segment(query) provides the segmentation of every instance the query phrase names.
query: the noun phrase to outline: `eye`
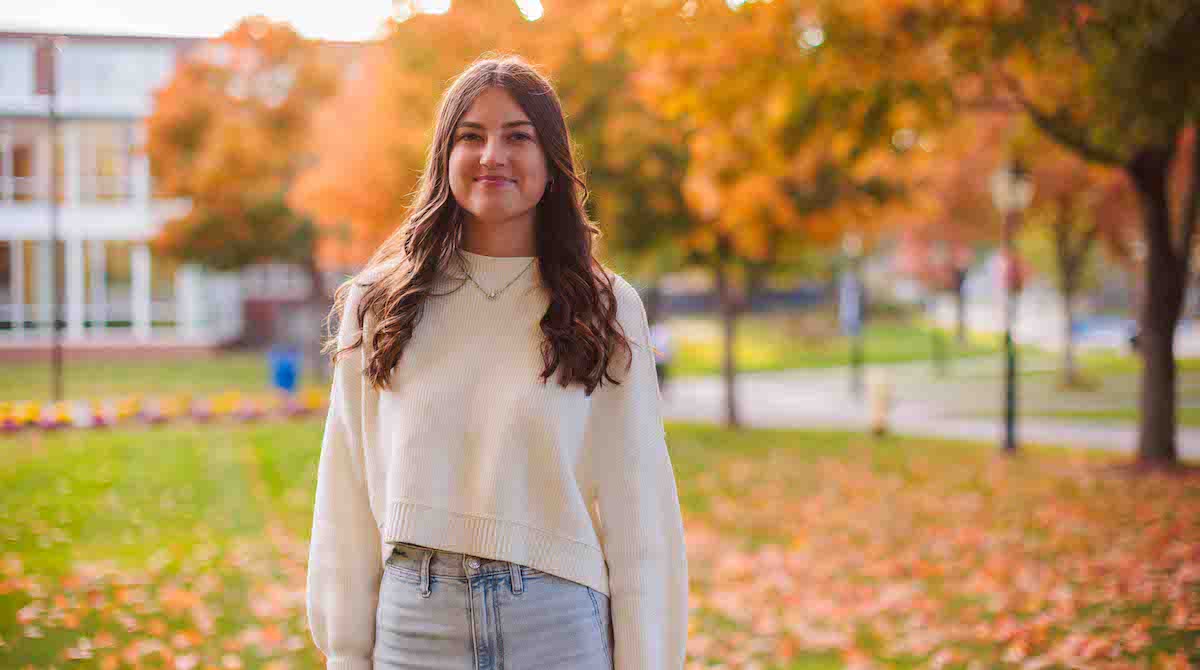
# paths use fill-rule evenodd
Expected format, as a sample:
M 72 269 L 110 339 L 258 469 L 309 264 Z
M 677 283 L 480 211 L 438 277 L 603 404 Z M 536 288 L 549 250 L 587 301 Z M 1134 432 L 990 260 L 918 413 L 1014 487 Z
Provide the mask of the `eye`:
M 459 136 L 459 140 L 462 141 L 467 140 L 472 138 L 479 139 L 480 137 L 477 133 L 465 133 Z
M 528 134 L 523 132 L 513 133 L 512 137 L 515 138 L 525 140 L 532 140 L 533 138 Z

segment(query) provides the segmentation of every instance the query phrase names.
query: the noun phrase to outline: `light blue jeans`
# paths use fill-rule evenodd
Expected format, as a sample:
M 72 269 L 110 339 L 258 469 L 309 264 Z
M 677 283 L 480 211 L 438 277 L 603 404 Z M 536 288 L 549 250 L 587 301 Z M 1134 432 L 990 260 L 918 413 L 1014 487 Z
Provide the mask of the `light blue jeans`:
M 410 543 L 395 543 L 393 552 L 387 560 L 380 586 L 373 663 L 377 670 L 613 670 L 612 628 L 608 596 L 583 584 L 512 562 L 438 550 Z

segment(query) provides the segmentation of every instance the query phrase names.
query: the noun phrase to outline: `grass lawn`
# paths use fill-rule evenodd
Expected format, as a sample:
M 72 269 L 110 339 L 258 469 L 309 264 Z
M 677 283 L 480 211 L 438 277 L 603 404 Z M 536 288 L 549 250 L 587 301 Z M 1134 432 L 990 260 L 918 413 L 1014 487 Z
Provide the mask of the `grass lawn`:
M 1132 375 L 1140 373 L 1141 367 L 1141 358 L 1127 351 L 1093 350 L 1087 350 L 1079 353 L 1078 358 L 1081 368 L 1089 374 L 1099 376 L 1104 376 L 1116 374 L 1128 374 Z M 1200 372 L 1200 359 L 1192 358 L 1177 358 L 1176 365 L 1179 372 Z
M 264 352 L 223 352 L 216 355 L 171 359 L 64 360 L 64 397 L 69 400 L 84 399 L 89 400 L 138 393 L 155 394 L 187 391 L 195 395 L 213 394 L 229 390 L 258 391 L 268 390 L 270 382 L 268 363 Z M 49 357 L 43 360 L 3 364 L 6 383 L 0 386 L 0 401 L 27 401 L 48 402 L 52 396 Z
M 991 446 L 894 438 L 874 440 L 850 433 L 728 429 L 668 422 L 668 437 L 686 524 L 692 594 L 688 667 L 799 669 L 862 667 L 864 659 L 882 667 L 1179 667 L 1200 662 L 1200 490 L 1196 478 L 1126 478 L 1103 469 L 1113 456 L 1032 448 L 1018 461 L 999 460 Z M 304 565 L 323 416 L 270 425 L 217 424 L 14 436 L 0 442 L 0 668 L 320 668 L 304 622 Z
M 1017 363 L 1021 371 L 1018 392 L 1021 416 L 1066 421 L 1117 423 L 1133 424 L 1137 422 L 1140 388 L 1140 359 L 1124 352 L 1091 350 L 1079 353 L 1078 366 L 1084 381 L 1083 386 L 1064 387 L 1057 364 L 1060 357 L 1052 353 L 1036 351 L 1023 353 Z M 1193 427 L 1200 426 L 1200 359 L 1179 359 L 1177 363 L 1178 421 L 1180 426 Z M 999 418 L 1002 408 L 998 400 L 1003 381 L 1002 368 L 998 366 L 992 370 L 966 372 L 959 376 L 961 380 L 988 391 L 986 403 L 981 407 L 967 399 L 962 402 L 955 413 L 965 416 Z
M 748 372 L 771 371 L 800 368 L 824 368 L 850 365 L 851 339 L 836 332 L 837 317 L 818 312 L 806 312 L 797 314 L 777 313 L 742 316 L 737 322 L 735 340 L 735 356 L 739 370 Z M 723 340 L 720 322 L 711 316 L 700 317 L 682 317 L 671 319 L 675 356 L 670 370 L 673 377 L 720 374 Z M 933 357 L 933 329 L 914 321 L 893 319 L 868 322 L 863 337 L 864 358 L 869 363 L 893 363 L 928 360 Z M 959 346 L 950 331 L 944 331 L 943 338 L 946 354 L 950 359 L 991 354 L 999 352 L 1000 338 L 988 336 L 972 336 L 965 346 Z
M 1129 352 L 1109 350 L 1089 350 L 1077 354 L 1077 367 L 1082 375 L 1092 381 L 1113 377 L 1131 378 L 1136 379 L 1141 370 L 1141 360 Z M 1024 377 L 1057 377 L 1061 375 L 1061 354 L 1028 347 L 1021 347 L 1018 353 L 1018 373 Z M 1177 358 L 1176 362 L 1178 373 L 1200 373 L 1200 358 Z M 1039 363 L 1038 369 L 1020 369 L 1027 363 Z
M 1138 419 L 1138 411 L 1134 408 L 1117 408 L 1115 409 L 1091 410 L 1064 410 L 1034 414 L 1032 416 L 1044 417 L 1072 421 L 1102 422 L 1111 423 L 1135 423 Z M 1177 409 L 1177 421 L 1180 426 L 1193 427 L 1200 427 L 1200 407 L 1183 407 Z

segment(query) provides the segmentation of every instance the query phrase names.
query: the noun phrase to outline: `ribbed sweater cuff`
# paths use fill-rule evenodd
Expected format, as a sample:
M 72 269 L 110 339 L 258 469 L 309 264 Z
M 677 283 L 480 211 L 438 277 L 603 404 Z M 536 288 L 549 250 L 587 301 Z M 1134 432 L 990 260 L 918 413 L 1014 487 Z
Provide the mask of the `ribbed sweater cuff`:
M 370 658 L 356 657 L 344 657 L 340 658 L 328 658 L 326 666 L 327 670 L 372 670 L 372 661 Z

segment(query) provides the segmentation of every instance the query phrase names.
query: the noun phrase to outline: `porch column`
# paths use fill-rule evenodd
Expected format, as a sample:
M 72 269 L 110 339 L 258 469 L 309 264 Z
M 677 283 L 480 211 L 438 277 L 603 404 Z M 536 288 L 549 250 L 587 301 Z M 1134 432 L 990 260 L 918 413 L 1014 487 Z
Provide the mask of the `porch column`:
M 148 156 L 144 152 L 133 154 L 131 158 L 133 202 L 137 205 L 148 207 L 151 197 L 151 176 Z M 132 139 L 135 147 L 143 145 L 146 139 L 146 131 L 143 122 L 135 125 Z
M 13 321 L 14 319 L 13 331 L 15 335 L 20 336 L 24 334 L 25 307 L 25 287 L 24 283 L 25 275 L 24 253 L 25 241 L 20 239 L 9 240 L 10 258 L 10 298 Z
M 71 338 L 82 338 L 84 334 L 85 302 L 85 283 L 84 279 L 85 263 L 83 248 L 83 240 L 75 236 L 64 239 L 65 247 L 66 307 L 66 316 L 67 336 Z
M 151 260 L 149 246 L 144 242 L 137 242 L 132 245 L 131 252 L 132 289 L 131 295 L 133 318 L 133 329 L 135 338 L 142 340 L 149 340 L 151 335 Z
M 5 122 L 0 125 L 0 200 L 11 204 L 15 198 L 15 162 L 13 149 L 12 122 Z
M 76 123 L 65 123 L 60 126 L 63 132 L 64 180 L 64 203 L 68 205 L 75 205 L 81 201 L 82 151 L 80 126 Z
M 180 337 L 186 339 L 194 339 L 200 337 L 203 314 L 203 298 L 201 288 L 202 277 L 199 265 L 188 263 L 180 266 L 176 272 L 175 279 L 175 307 L 177 332 Z
M 37 136 L 35 143 L 35 156 L 33 168 L 35 179 L 34 193 L 38 199 L 48 205 L 50 199 L 49 176 L 53 169 L 52 161 L 51 140 L 49 132 Z
M 36 244 L 36 257 L 35 261 L 37 277 L 36 290 L 36 319 L 38 328 L 43 332 L 39 334 L 49 335 L 50 329 L 54 326 L 52 313 L 55 293 L 55 273 L 53 265 L 55 257 L 54 250 L 49 240 L 38 240 Z
M 106 249 L 104 240 L 89 240 L 89 272 L 91 314 L 93 332 L 102 333 L 105 328 L 108 315 L 107 298 L 108 300 L 106 265 Z

